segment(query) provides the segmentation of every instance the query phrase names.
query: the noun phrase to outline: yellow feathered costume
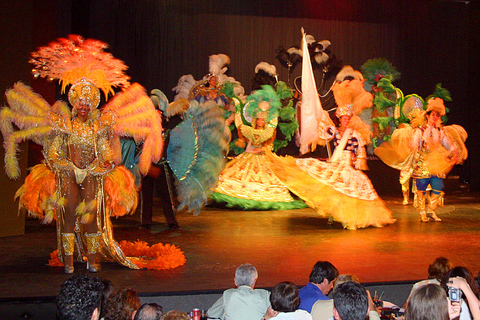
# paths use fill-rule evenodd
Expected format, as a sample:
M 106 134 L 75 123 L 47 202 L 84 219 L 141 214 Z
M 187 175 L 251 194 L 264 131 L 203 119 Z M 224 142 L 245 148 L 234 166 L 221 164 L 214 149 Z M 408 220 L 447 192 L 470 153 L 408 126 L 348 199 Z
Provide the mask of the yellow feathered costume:
M 52 106 L 29 87 L 19 82 L 6 92 L 8 106 L 0 110 L 0 126 L 4 138 L 6 173 L 12 180 L 21 176 L 16 155 L 18 144 L 27 139 L 43 146 L 45 161 L 33 167 L 24 184 L 16 193 L 20 208 L 26 210 L 31 216 L 42 219 L 46 224 L 56 219 L 58 259 L 64 263 L 66 252 L 70 256 L 75 252 L 76 260 L 85 261 L 87 255 L 96 254 L 97 250 L 106 260 L 113 260 L 130 268 L 137 269 L 146 265 L 136 258 L 131 259 L 125 256 L 118 243 L 114 240 L 111 216 L 120 216 L 134 212 L 138 202 L 137 192 L 132 174 L 121 164 L 120 137 L 133 137 L 137 143 L 143 142 L 143 152 L 139 161 L 140 172 L 147 174 L 151 163 L 159 161 L 163 146 L 161 120 L 144 88 L 138 84 L 130 84 L 124 72 L 127 68 L 122 62 L 102 50 L 108 45 L 93 39 L 84 40 L 78 36 L 72 35 L 67 39 L 61 39 L 32 53 L 33 75 L 60 80 L 63 92 L 69 85 L 68 98 L 73 107 L 72 112 L 65 102 L 59 101 Z M 122 91 L 104 105 L 101 111 L 96 109 L 100 101 L 100 90 L 108 97 L 115 87 L 121 87 Z M 74 233 L 65 229 L 66 214 L 76 214 Z M 175 267 L 185 263 L 183 253 L 178 248 L 174 264 L 165 263 L 161 266 Z M 79 120 L 77 106 L 89 106 L 87 120 Z M 88 235 L 84 228 L 89 223 L 96 224 L 96 233 Z M 69 204 L 79 202 L 72 212 Z M 130 245 L 129 254 L 136 254 Z M 72 240 L 65 241 L 71 234 Z

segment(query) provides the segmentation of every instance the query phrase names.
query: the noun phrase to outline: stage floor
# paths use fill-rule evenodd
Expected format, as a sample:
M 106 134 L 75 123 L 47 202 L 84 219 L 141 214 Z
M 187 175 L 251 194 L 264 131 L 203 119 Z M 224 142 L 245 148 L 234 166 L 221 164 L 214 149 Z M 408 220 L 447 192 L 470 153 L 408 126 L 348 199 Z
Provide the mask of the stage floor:
M 327 219 L 319 217 L 311 208 L 288 211 L 236 211 L 208 207 L 197 217 L 184 213 L 179 214 L 179 220 L 182 230 L 168 230 L 160 212 L 156 212 L 155 223 L 151 230 L 139 229 L 139 216 L 135 215 L 114 219 L 115 239 L 133 241 L 139 239 L 151 244 L 159 242 L 177 245 L 184 251 L 187 261 L 185 265 L 176 269 L 163 271 L 141 270 L 131 270 L 113 263 L 104 263 L 98 275 L 112 280 L 117 287 L 131 287 L 144 295 L 184 293 L 189 292 L 210 292 L 232 287 L 235 268 L 241 263 L 250 262 L 257 267 L 259 274 L 258 287 L 270 288 L 282 281 L 291 281 L 300 286 L 306 285 L 312 267 L 317 260 L 328 260 L 338 268 L 339 272 L 356 274 L 363 283 L 376 283 L 418 280 L 426 277 L 428 265 L 438 256 L 446 256 L 456 265 L 466 266 L 476 275 L 480 268 L 480 260 L 476 254 L 480 251 L 480 193 L 455 193 L 447 195 L 444 208 L 439 208 L 438 213 L 444 222 L 438 223 L 420 223 L 418 214 L 412 206 L 403 206 L 400 197 L 384 197 L 386 204 L 393 212 L 396 223 L 382 228 L 370 228 L 353 231 L 343 229 L 339 223 L 328 225 Z M 58 293 L 59 285 L 69 276 L 62 273 L 62 268 L 47 266 L 49 255 L 55 248 L 55 226 L 42 226 L 37 220 L 27 220 L 25 235 L 12 237 L 0 238 L 0 298 L 51 297 Z M 76 272 L 86 273 L 82 264 L 76 264 Z

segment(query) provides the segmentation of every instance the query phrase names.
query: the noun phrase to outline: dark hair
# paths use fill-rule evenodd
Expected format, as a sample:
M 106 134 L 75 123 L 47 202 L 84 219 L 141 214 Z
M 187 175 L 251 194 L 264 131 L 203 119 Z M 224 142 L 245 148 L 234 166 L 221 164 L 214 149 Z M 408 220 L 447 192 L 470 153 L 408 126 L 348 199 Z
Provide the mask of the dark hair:
M 141 306 L 141 302 L 137 293 L 133 289 L 127 288 L 122 288 L 110 296 L 107 302 L 107 305 L 105 309 L 105 320 L 131 320 L 133 312 L 137 310 Z
M 101 302 L 101 298 L 104 287 L 100 278 L 83 275 L 75 275 L 68 278 L 62 283 L 57 299 L 57 315 L 59 320 L 90 320 L 94 311 L 97 308 L 100 312 Z
M 276 285 L 272 290 L 270 297 L 270 302 L 273 309 L 278 312 L 292 312 L 298 309 L 298 307 L 300 304 L 300 299 L 298 295 L 298 290 L 295 284 L 288 282 L 283 282 Z
M 458 266 L 457 266 L 448 271 L 444 276 L 441 282 L 441 285 L 444 290 L 448 293 L 448 288 L 446 284 L 449 279 L 453 277 L 460 277 L 464 278 L 470 287 L 474 294 L 478 297 L 479 291 L 479 289 L 472 273 L 466 267 Z M 466 300 L 467 306 L 469 306 L 468 301 L 469 300 Z
M 138 309 L 135 315 L 134 320 L 160 320 L 163 314 L 163 307 L 155 303 L 145 303 Z
M 113 284 L 110 280 L 106 279 L 101 279 L 104 288 L 102 291 L 101 303 L 100 318 L 103 318 L 105 315 L 105 309 L 109 298 L 112 294 L 114 292 L 114 288 Z
M 365 320 L 368 310 L 368 295 L 365 288 L 358 283 L 352 281 L 348 281 L 341 284 L 336 287 L 333 293 L 334 307 L 337 311 L 340 316 L 343 320 Z
M 329 281 L 327 282 L 332 282 L 334 279 L 338 277 L 338 270 L 330 262 L 326 261 L 318 261 L 314 266 L 312 270 L 309 278 L 309 282 L 316 284 L 318 284 L 322 283 L 325 278 Z
M 405 312 L 405 320 L 429 320 L 433 319 L 440 320 L 449 320 L 448 303 L 445 292 L 438 284 L 427 284 L 413 291 L 407 302 Z
M 442 281 L 443 277 L 449 270 L 453 268 L 452 264 L 447 258 L 443 257 L 438 257 L 429 265 L 428 269 L 429 279 L 436 279 L 440 282 Z

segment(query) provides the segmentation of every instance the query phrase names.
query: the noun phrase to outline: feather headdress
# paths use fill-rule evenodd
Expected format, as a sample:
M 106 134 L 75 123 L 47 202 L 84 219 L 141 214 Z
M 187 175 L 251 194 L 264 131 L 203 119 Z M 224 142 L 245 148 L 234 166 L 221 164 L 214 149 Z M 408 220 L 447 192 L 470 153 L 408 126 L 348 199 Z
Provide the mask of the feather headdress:
M 121 60 L 114 58 L 111 54 L 104 51 L 108 46 L 106 43 L 93 39 L 84 40 L 80 35 L 69 35 L 68 38 L 60 38 L 47 46 L 41 47 L 36 51 L 32 53 L 32 58 L 29 62 L 34 65 L 32 72 L 35 77 L 43 77 L 49 80 L 59 80 L 61 85 L 62 93 L 64 93 L 67 86 L 72 85 L 73 93 L 69 95 L 69 100 L 72 104 L 82 97 L 88 99 L 96 108 L 100 99 L 99 94 L 92 88 L 97 88 L 103 91 L 107 99 L 109 94 L 114 94 L 113 87 L 128 87 L 130 78 L 124 73 L 128 67 Z

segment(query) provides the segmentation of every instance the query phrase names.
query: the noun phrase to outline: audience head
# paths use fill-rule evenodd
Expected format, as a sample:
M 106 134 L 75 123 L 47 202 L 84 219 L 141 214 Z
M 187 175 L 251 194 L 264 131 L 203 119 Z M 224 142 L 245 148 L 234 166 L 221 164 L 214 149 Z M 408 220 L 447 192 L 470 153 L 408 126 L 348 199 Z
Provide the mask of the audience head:
M 104 288 L 102 292 L 100 316 L 100 318 L 103 318 L 105 315 L 105 309 L 109 298 L 114 291 L 114 287 L 112 282 L 110 280 L 106 279 L 102 279 L 102 283 L 104 286 Z
M 436 279 L 440 282 L 442 281 L 443 277 L 447 272 L 453 268 L 453 265 L 447 258 L 443 257 L 438 257 L 429 265 L 428 270 L 428 278 L 431 279 Z
M 82 320 L 99 319 L 100 314 L 101 302 L 104 286 L 101 279 L 84 275 L 75 275 L 65 280 L 62 284 L 57 299 L 57 311 L 58 319 L 63 320 Z
M 312 270 L 310 275 L 309 282 L 317 284 L 321 283 L 326 279 L 330 282 L 331 282 L 337 278 L 339 273 L 337 269 L 330 262 L 326 261 L 318 261 L 314 266 Z
M 465 267 L 459 266 L 457 266 L 448 271 L 444 276 L 441 282 L 441 286 L 448 292 L 448 288 L 446 284 L 449 279 L 455 277 L 461 277 L 465 279 L 476 296 L 478 297 L 479 293 L 479 289 L 473 275 L 470 271 L 470 270 Z
M 145 303 L 138 309 L 135 315 L 134 320 L 161 320 L 163 313 L 163 308 L 159 305 L 155 303 Z
M 407 302 L 405 310 L 405 320 L 430 320 L 432 319 L 445 320 L 449 319 L 447 294 L 438 284 L 426 284 L 413 291 Z
M 338 276 L 338 270 L 330 262 L 326 261 L 318 261 L 314 266 L 311 272 L 309 280 L 310 283 L 317 285 L 324 295 L 328 295 L 328 293 L 332 290 L 335 280 Z
M 298 290 L 295 284 L 288 282 L 283 282 L 278 284 L 273 288 L 270 296 L 270 300 L 271 306 L 274 311 L 281 312 L 292 312 L 298 309 L 300 303 L 300 299 L 298 295 Z
M 334 291 L 336 287 L 341 284 L 348 281 L 352 281 L 360 284 L 360 281 L 358 277 L 354 275 L 350 274 L 340 274 L 337 278 L 334 285 Z
M 235 282 L 237 286 L 241 286 L 244 285 L 249 286 L 253 288 L 255 285 L 258 277 L 258 273 L 256 269 L 252 264 L 248 263 L 240 265 L 236 270 L 235 275 Z
M 364 320 L 368 312 L 368 295 L 366 289 L 358 283 L 350 281 L 337 285 L 333 293 L 334 307 L 334 315 L 336 320 Z
M 133 316 L 137 309 L 141 306 L 141 302 L 139 297 L 137 293 L 133 289 L 127 288 L 122 288 L 111 295 L 107 303 L 104 320 L 131 320 Z
M 479 270 L 477 277 L 477 285 L 480 289 L 480 272 Z
M 185 312 L 177 311 L 178 310 L 173 310 L 168 312 L 163 316 L 162 320 L 191 320 L 190 316 Z

